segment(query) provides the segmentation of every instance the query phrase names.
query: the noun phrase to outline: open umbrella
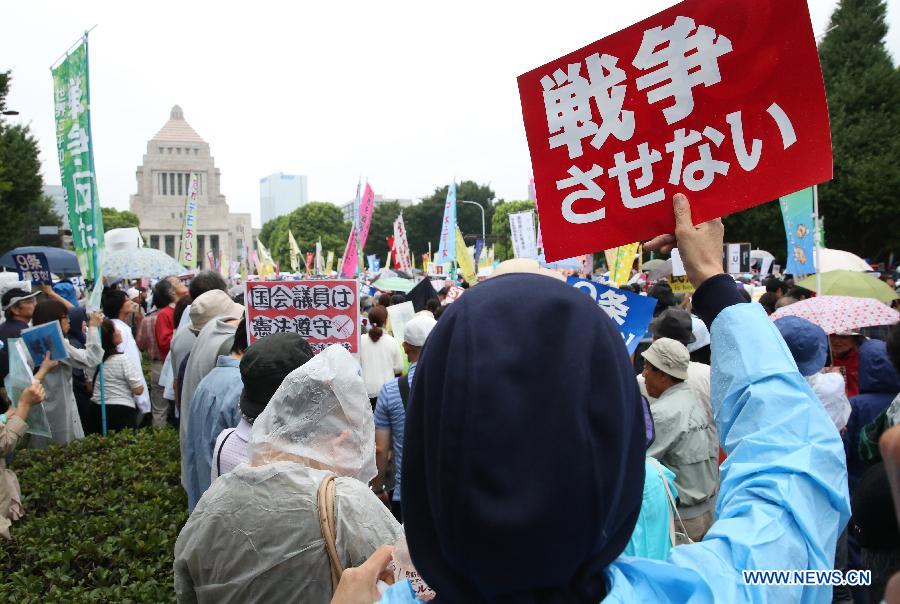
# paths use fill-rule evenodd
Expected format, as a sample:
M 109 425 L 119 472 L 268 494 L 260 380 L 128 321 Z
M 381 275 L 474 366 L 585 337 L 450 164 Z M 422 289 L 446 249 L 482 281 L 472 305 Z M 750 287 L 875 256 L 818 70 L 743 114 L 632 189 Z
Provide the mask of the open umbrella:
M 397 277 L 385 277 L 379 279 L 372 283 L 372 286 L 384 292 L 397 292 L 408 293 L 414 286 L 414 282 L 409 279 L 405 279 Z
M 818 325 L 829 334 L 851 331 L 864 327 L 891 325 L 900 320 L 900 314 L 882 302 L 869 298 L 824 295 L 811 298 L 782 307 L 769 317 L 774 320 L 787 316 L 798 316 Z
M 875 299 L 888 304 L 899 297 L 891 287 L 871 274 L 846 270 L 835 270 L 820 274 L 822 291 L 817 291 L 817 279 L 815 275 L 803 279 L 796 285 L 815 291 L 819 294 L 827 295 L 850 296 Z
M 113 279 L 135 279 L 146 277 L 157 279 L 173 275 L 177 276 L 185 273 L 185 268 L 170 256 L 159 250 L 147 247 L 111 251 L 107 251 L 104 258 L 102 270 L 104 276 Z
M 820 272 L 824 273 L 836 270 L 845 270 L 861 272 L 871 271 L 871 266 L 864 260 L 858 256 L 849 252 L 833 249 L 823 248 L 819 250 L 821 266 L 818 268 Z
M 666 260 L 660 259 L 653 259 L 646 262 L 644 262 L 642 267 L 644 272 L 647 272 L 652 281 L 656 281 L 662 278 L 670 276 L 673 272 L 671 259 Z
M 49 264 L 49 270 L 58 274 L 62 274 L 81 275 L 81 270 L 77 260 L 77 256 L 73 252 L 59 248 L 43 246 L 25 246 L 13 249 L 0 256 L 0 266 L 16 270 L 16 264 L 13 256 L 20 254 L 29 254 L 40 253 L 45 255 Z

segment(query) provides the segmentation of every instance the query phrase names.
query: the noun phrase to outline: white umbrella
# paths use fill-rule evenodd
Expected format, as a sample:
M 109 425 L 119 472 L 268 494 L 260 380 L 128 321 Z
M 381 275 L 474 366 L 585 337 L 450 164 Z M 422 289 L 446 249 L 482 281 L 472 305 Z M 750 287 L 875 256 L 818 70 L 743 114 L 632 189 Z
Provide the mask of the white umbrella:
M 157 279 L 173 275 L 177 276 L 186 272 L 184 267 L 173 258 L 162 251 L 147 247 L 110 251 L 105 252 L 102 267 L 102 274 L 106 277 L 112 279 L 136 279 L 144 277 Z
M 817 272 L 823 273 L 836 270 L 845 270 L 863 272 L 872 271 L 871 266 L 858 256 L 849 252 L 834 249 L 822 248 L 819 252 L 821 266 L 819 267 Z

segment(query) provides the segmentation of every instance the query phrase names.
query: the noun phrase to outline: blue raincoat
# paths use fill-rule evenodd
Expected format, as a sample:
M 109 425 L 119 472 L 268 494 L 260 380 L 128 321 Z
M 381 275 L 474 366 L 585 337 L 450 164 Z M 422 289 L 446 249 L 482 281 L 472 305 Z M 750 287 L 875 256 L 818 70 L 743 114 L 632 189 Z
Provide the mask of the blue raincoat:
M 622 556 L 607 567 L 608 594 L 603 603 L 628 602 L 778 602 L 831 602 L 831 586 L 749 586 L 744 583 L 741 570 L 832 569 L 836 540 L 850 517 L 846 463 L 838 431 L 798 370 L 781 336 L 758 305 L 738 304 L 724 309 L 712 325 L 712 397 L 721 443 L 728 456 L 721 468 L 721 488 L 716 510 L 716 521 L 702 542 L 673 548 L 665 562 Z M 396 604 L 414 602 L 410 588 L 405 581 L 392 586 L 381 601 Z

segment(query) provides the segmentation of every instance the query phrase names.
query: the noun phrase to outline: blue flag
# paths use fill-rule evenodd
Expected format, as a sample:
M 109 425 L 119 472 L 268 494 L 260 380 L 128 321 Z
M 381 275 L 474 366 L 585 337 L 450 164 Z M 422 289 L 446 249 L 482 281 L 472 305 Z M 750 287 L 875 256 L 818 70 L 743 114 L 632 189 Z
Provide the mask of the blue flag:
M 456 209 L 456 186 L 455 181 L 450 183 L 448 190 L 442 222 L 439 243 L 439 248 L 433 260 L 434 263 L 439 264 L 455 261 L 456 257 L 456 226 L 457 222 Z
M 811 187 L 783 197 L 779 200 L 784 222 L 787 244 L 787 260 L 785 273 L 796 275 L 806 275 L 815 273 L 814 254 L 814 191 Z
M 477 239 L 475 243 L 474 250 L 474 262 L 476 274 L 478 272 L 479 260 L 484 248 L 485 243 L 484 239 Z
M 376 272 L 380 270 L 380 260 L 375 253 L 367 256 L 369 267 L 370 272 Z
M 629 354 L 633 354 L 646 331 L 653 316 L 653 312 L 656 306 L 656 299 L 583 279 L 570 279 L 569 283 L 588 294 L 598 305 L 601 309 L 607 313 L 616 325 L 621 333 Z

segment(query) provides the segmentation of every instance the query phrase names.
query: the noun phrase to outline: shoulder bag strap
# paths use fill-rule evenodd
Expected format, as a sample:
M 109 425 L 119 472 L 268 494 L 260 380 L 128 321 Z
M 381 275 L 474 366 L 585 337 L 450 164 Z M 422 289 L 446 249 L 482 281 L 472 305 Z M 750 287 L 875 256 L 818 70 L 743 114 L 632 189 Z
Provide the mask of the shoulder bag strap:
M 652 457 L 648 457 L 652 462 L 656 468 L 662 480 L 664 488 L 666 492 L 670 507 L 674 515 L 673 522 L 673 528 L 674 526 L 674 518 L 677 518 L 679 524 L 684 535 L 687 535 L 687 531 L 679 514 L 675 500 L 670 490 L 667 478 L 666 478 L 658 461 Z M 674 531 L 670 531 L 670 537 L 672 540 L 673 546 L 676 545 L 675 540 Z
M 407 408 L 410 391 L 409 375 L 407 374 L 397 378 L 397 383 L 400 395 L 404 410 Z
M 235 431 L 233 428 L 223 439 L 221 444 L 216 455 L 216 464 L 218 477 L 222 475 L 221 468 L 221 461 L 222 451 L 228 439 Z
M 336 548 L 336 535 L 335 474 L 329 474 L 319 485 L 317 496 L 317 504 L 320 529 L 325 545 L 327 555 L 330 563 L 332 586 L 332 595 L 336 589 L 344 570 L 339 559 Z

